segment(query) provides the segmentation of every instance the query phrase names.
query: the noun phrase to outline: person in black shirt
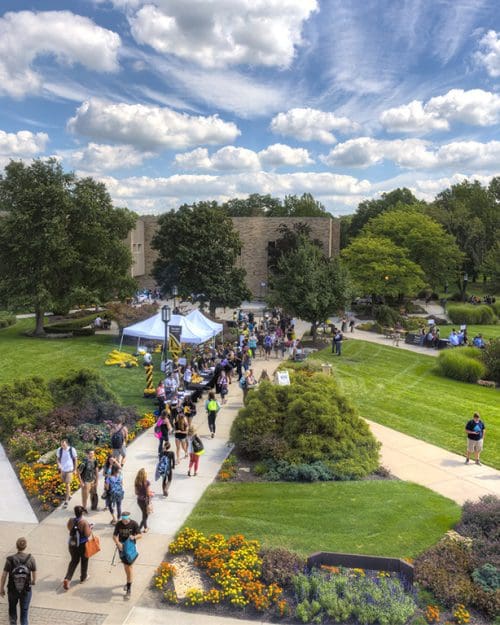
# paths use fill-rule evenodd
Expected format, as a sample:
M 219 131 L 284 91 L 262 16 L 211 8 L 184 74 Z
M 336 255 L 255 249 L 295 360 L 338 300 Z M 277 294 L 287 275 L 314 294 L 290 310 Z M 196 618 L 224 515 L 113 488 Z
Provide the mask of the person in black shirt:
M 466 459 L 465 463 L 468 464 L 470 459 L 470 454 L 472 451 L 475 455 L 475 462 L 477 465 L 481 465 L 479 458 L 481 452 L 483 448 L 485 429 L 485 425 L 480 418 L 479 413 L 475 412 L 473 418 L 467 422 L 465 429 L 468 438 L 467 443 Z
M 125 594 L 125 599 L 129 599 L 131 594 L 131 589 L 133 578 L 133 562 L 129 563 L 124 552 L 124 545 L 127 540 L 136 541 L 142 537 L 138 523 L 130 518 L 130 512 L 122 512 L 122 517 L 115 526 L 113 535 L 113 539 L 119 552 L 120 558 L 124 566 L 126 577 L 126 584 L 124 588 Z
M 5 597 L 5 584 L 8 575 L 7 589 L 9 609 L 9 619 L 10 623 L 17 623 L 17 604 L 20 603 L 20 619 L 21 625 L 28 625 L 28 612 L 32 594 L 31 588 L 36 582 L 36 565 L 35 560 L 32 555 L 25 553 L 27 542 L 25 538 L 19 538 L 16 542 L 17 553 L 7 557 L 1 578 L 0 585 L 0 596 Z M 12 573 L 23 564 L 29 570 L 25 572 L 26 579 L 25 588 L 21 592 L 16 589 Z
M 173 470 L 175 467 L 175 455 L 171 448 L 170 442 L 167 440 L 163 446 L 162 453 L 160 457 L 160 463 L 163 456 L 167 456 L 169 460 L 168 464 L 169 466 L 168 471 L 163 475 L 162 482 L 162 488 L 163 494 L 166 498 L 168 495 L 168 491 L 170 487 L 172 480 L 173 474 Z

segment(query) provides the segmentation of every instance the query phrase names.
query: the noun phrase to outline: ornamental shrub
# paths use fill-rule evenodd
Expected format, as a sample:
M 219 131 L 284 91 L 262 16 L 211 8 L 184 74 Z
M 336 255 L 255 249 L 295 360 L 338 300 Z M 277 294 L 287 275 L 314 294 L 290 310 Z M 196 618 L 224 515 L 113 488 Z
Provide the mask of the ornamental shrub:
M 0 329 L 11 326 L 11 325 L 15 324 L 17 320 L 15 314 L 5 311 L 0 311 Z
M 461 353 L 461 348 L 455 348 L 443 351 L 439 355 L 437 361 L 437 369 L 440 374 L 446 377 L 464 382 L 475 383 L 480 379 L 484 378 L 486 374 L 486 367 L 484 363 Z
M 462 304 L 452 304 L 447 306 L 447 312 L 450 319 L 454 324 L 465 324 L 474 325 L 472 324 L 486 325 L 495 324 L 497 320 L 495 313 L 490 306 L 484 305 Z
M 71 371 L 65 375 L 50 381 L 49 388 L 52 394 L 56 406 L 74 406 L 80 409 L 88 405 L 97 404 L 108 402 L 119 403 L 118 398 L 100 374 L 89 369 L 83 369 L 76 371 Z
M 245 407 L 241 409 L 232 426 L 231 438 L 241 456 L 250 460 L 284 461 L 295 466 L 320 462 L 338 479 L 357 479 L 372 473 L 378 466 L 378 444 L 364 421 L 360 419 L 350 403 L 339 390 L 333 377 L 322 374 L 290 370 L 292 383 L 288 386 L 280 386 L 265 382 L 249 395 Z
M 35 376 L 11 383 L 0 385 L 0 437 L 4 440 L 18 429 L 33 429 L 40 418 L 48 414 L 54 406 L 53 400 L 46 383 L 43 379 Z
M 487 378 L 500 384 L 500 339 L 498 338 L 487 343 L 481 354 L 481 358 L 487 369 Z
M 494 592 L 500 588 L 500 572 L 498 568 L 490 563 L 487 563 L 482 566 L 474 570 L 472 574 L 472 577 L 475 583 L 479 585 L 485 592 Z
M 488 562 L 500 569 L 500 499 L 493 495 L 486 495 L 476 502 L 466 502 L 462 509 L 462 517 L 457 526 L 457 531 L 473 540 L 474 552 L 479 566 Z
M 303 571 L 306 565 L 305 559 L 287 549 L 286 548 L 269 548 L 261 550 L 260 554 L 262 558 L 262 578 L 264 582 L 269 584 L 276 583 L 284 589 L 291 589 L 293 586 L 293 580 L 294 576 Z
M 374 315 L 376 322 L 383 326 L 390 327 L 394 327 L 397 322 L 401 323 L 402 319 L 400 313 L 392 308 L 386 305 L 374 306 Z

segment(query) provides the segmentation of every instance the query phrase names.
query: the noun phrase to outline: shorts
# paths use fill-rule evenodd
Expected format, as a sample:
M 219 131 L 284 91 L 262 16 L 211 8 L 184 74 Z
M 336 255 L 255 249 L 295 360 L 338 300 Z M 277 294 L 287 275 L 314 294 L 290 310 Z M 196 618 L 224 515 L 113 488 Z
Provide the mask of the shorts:
M 73 471 L 61 471 L 61 479 L 64 484 L 70 484 L 72 480 L 74 473 Z
M 126 447 L 124 446 L 120 447 L 122 448 L 116 449 L 112 449 L 112 457 L 115 458 L 125 457 L 126 455 Z
M 175 434 L 175 438 L 178 440 L 185 440 L 187 436 L 186 434 Z
M 470 452 L 481 452 L 483 448 L 483 439 L 477 440 L 468 439 L 467 444 L 467 451 Z
M 223 396 L 227 395 L 228 393 L 228 388 L 226 386 L 222 386 L 220 390 L 220 395 Z

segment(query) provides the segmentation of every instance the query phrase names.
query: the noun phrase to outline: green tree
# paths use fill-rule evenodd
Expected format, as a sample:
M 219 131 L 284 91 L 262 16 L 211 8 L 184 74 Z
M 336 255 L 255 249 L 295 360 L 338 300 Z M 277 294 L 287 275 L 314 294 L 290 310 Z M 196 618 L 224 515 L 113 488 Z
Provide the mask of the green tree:
M 279 212 L 282 207 L 280 200 L 269 195 L 252 194 L 247 198 L 233 198 L 222 204 L 222 208 L 232 217 L 244 217 L 265 216 L 270 213 L 274 213 L 278 216 Z
M 435 289 L 446 282 L 455 278 L 460 267 L 463 257 L 455 242 L 454 237 L 446 232 L 442 226 L 430 217 L 424 214 L 419 206 L 415 207 L 410 206 L 385 212 L 371 219 L 362 230 L 362 235 L 387 237 L 398 246 L 407 250 L 409 259 L 421 267 L 430 286 Z
M 285 215 L 291 217 L 332 217 L 332 215 L 326 211 L 325 207 L 309 193 L 304 193 L 302 196 L 292 195 L 285 196 L 283 207 L 285 211 Z M 268 216 L 275 216 L 271 212 Z
M 500 292 L 500 243 L 498 240 L 493 247 L 488 251 L 484 259 L 483 264 L 481 269 L 483 273 L 491 282 L 491 293 L 496 293 Z
M 157 282 L 164 291 L 170 291 L 173 285 L 177 285 L 181 298 L 192 297 L 203 305 L 208 301 L 212 315 L 217 306 L 236 306 L 251 295 L 245 284 L 245 269 L 234 266 L 242 248 L 238 233 L 234 228 L 230 216 L 215 202 L 200 202 L 192 205 L 183 205 L 176 211 L 171 211 L 161 216 L 158 221 L 158 230 L 152 242 L 152 247 L 159 252 L 154 265 L 153 274 Z
M 376 296 L 399 298 L 417 294 L 425 285 L 423 271 L 419 265 L 409 259 L 407 250 L 398 246 L 388 238 L 380 236 L 360 235 L 349 246 L 342 251 L 341 257 L 345 262 L 358 293 L 362 295 L 369 294 Z
M 136 221 L 134 215 L 125 209 L 115 209 L 104 185 L 90 178 L 78 179 L 73 173 L 65 173 L 55 158 L 47 161 L 36 160 L 30 165 L 11 161 L 0 178 L 0 209 L 3 213 L 0 223 L 0 296 L 4 304 L 14 307 L 24 305 L 34 307 L 36 318 L 35 335 L 43 334 L 44 313 L 54 307 L 67 307 L 81 302 L 84 296 L 106 298 L 132 292 L 135 283 L 130 276 L 132 258 L 124 240 Z
M 458 247 L 466 254 L 461 268 L 471 276 L 472 280 L 476 280 L 480 272 L 486 256 L 497 240 L 500 228 L 500 197 L 499 193 L 500 183 L 498 178 L 494 178 L 487 189 L 477 181 L 470 182 L 466 181 L 453 186 L 439 194 L 434 203 L 427 208 L 427 212 L 435 219 L 444 226 L 447 232 L 454 236 Z M 457 275 L 458 288 L 463 289 L 463 283 Z
M 331 315 L 345 308 L 350 299 L 350 289 L 347 274 L 338 259 L 327 258 L 322 249 L 302 233 L 299 237 L 297 246 L 281 256 L 271 279 L 271 296 L 272 303 L 282 306 L 285 310 L 310 323 L 314 343 L 318 325 L 324 322 Z
M 405 205 L 406 206 L 425 204 L 417 199 L 409 189 L 405 188 L 398 188 L 390 192 L 384 193 L 383 192 L 380 199 L 366 200 L 359 204 L 356 213 L 352 215 L 347 242 L 353 240 L 361 231 L 364 226 L 373 218 L 397 206 Z

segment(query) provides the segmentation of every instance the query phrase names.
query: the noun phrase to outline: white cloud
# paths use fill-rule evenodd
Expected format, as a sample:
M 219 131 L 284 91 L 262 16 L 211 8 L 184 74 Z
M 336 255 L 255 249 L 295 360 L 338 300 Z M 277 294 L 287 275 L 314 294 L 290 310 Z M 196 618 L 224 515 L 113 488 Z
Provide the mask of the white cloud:
M 489 75 L 495 78 L 500 76 L 500 39 L 499 34 L 493 30 L 489 30 L 482 38 L 479 43 L 481 50 L 476 53 L 476 58 L 486 69 Z
M 356 124 L 346 117 L 338 117 L 333 113 L 310 108 L 293 108 L 285 113 L 281 112 L 271 120 L 270 128 L 273 133 L 289 136 L 306 141 L 319 141 L 325 143 L 335 143 L 336 139 L 331 131 L 336 130 L 343 132 L 347 132 L 356 129 Z
M 445 168 L 460 167 L 480 171 L 488 171 L 497 167 L 500 160 L 500 141 L 492 141 L 484 143 L 473 141 L 457 141 L 439 146 L 432 146 L 429 142 L 418 139 L 408 139 L 391 141 L 374 139 L 369 137 L 363 137 L 345 142 L 336 146 L 325 156 L 320 157 L 323 162 L 330 166 L 359 167 L 366 167 L 378 164 L 386 160 L 393 161 L 397 166 L 410 169 Z
M 202 144 L 219 144 L 233 141 L 240 133 L 235 123 L 222 121 L 217 115 L 207 116 L 194 116 L 178 113 L 168 108 L 136 104 L 114 104 L 95 99 L 84 102 L 77 110 L 76 115 L 68 121 L 68 130 L 98 140 L 103 140 L 130 145 L 142 150 L 183 149 Z
M 81 150 L 76 150 L 69 152 L 65 151 L 60 153 L 71 165 L 71 166 L 80 170 L 95 172 L 109 171 L 141 165 L 145 159 L 153 157 L 154 153 L 141 152 L 137 151 L 134 147 L 126 145 L 116 146 L 93 143 L 89 143 L 88 146 Z
M 424 133 L 436 130 L 448 130 L 451 122 L 480 126 L 494 125 L 500 121 L 500 95 L 479 89 L 464 90 L 460 89 L 452 89 L 445 94 L 431 98 L 424 104 L 416 99 L 408 104 L 386 110 L 380 116 L 381 124 L 390 132 L 415 132 Z
M 276 143 L 259 152 L 258 155 L 262 164 L 269 167 L 290 166 L 299 167 L 314 163 L 314 161 L 310 156 L 308 150 L 303 148 L 293 148 L 284 144 Z
M 30 157 L 39 154 L 44 151 L 49 138 L 47 134 L 42 132 L 34 133 L 25 130 L 14 133 L 10 133 L 0 130 L 0 154 L 9 158 Z
M 43 55 L 52 54 L 60 65 L 70 65 L 78 62 L 89 69 L 100 72 L 113 72 L 119 70 L 117 57 L 121 42 L 120 37 L 115 33 L 97 25 L 88 18 L 76 15 L 68 11 L 51 11 L 41 12 L 21 11 L 16 13 L 10 12 L 0 18 L 0 92 L 19 99 L 29 93 L 38 93 L 43 87 L 43 80 L 39 73 L 32 67 L 33 61 Z
M 198 148 L 190 152 L 176 155 L 175 160 L 176 165 L 186 170 L 246 171 L 256 171 L 262 169 L 266 166 L 277 167 L 284 165 L 291 166 L 300 166 L 314 162 L 309 156 L 308 151 L 302 148 L 294 148 L 281 144 L 274 144 L 257 153 L 245 148 L 229 146 L 224 147 L 210 155 L 206 148 Z
M 301 33 L 303 23 L 317 8 L 317 0 L 212 0 L 208 2 L 204 0 L 151 0 L 129 17 L 132 34 L 138 43 L 150 45 L 158 52 L 173 55 L 193 61 L 204 67 L 211 68 L 240 64 L 289 67 L 294 57 L 295 48 L 303 44 Z
M 414 100 L 408 104 L 388 109 L 381 114 L 380 119 L 383 126 L 390 132 L 421 132 L 425 133 L 434 130 L 446 130 L 450 127 L 446 119 L 439 119 L 435 112 L 426 111 L 421 101 Z

